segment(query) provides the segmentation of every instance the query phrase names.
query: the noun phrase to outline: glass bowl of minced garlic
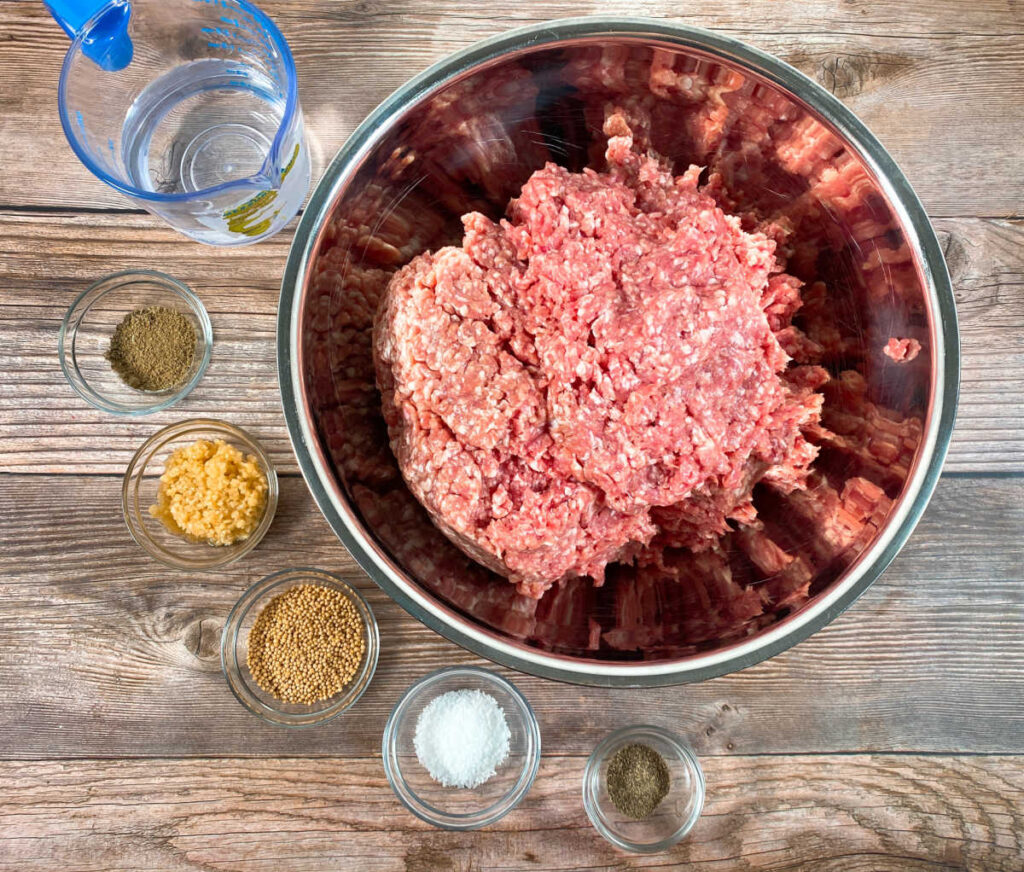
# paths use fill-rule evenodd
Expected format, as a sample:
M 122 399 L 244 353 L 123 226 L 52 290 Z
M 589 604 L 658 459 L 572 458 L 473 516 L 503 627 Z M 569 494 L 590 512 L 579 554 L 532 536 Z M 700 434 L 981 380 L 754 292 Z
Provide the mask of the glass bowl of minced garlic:
M 122 504 L 125 521 L 133 538 L 154 558 L 173 567 L 207 571 L 233 563 L 255 548 L 270 527 L 277 506 L 278 484 L 275 470 L 260 444 L 242 429 L 215 419 L 191 419 L 163 428 L 141 446 L 126 469 L 122 490 Z
M 369 685 L 376 668 L 379 650 L 379 632 L 372 610 L 360 592 L 333 573 L 311 568 L 294 568 L 275 573 L 252 585 L 240 598 L 228 616 L 222 635 L 221 662 L 229 688 L 246 709 L 272 724 L 291 727 L 315 726 L 335 717 L 353 705 Z

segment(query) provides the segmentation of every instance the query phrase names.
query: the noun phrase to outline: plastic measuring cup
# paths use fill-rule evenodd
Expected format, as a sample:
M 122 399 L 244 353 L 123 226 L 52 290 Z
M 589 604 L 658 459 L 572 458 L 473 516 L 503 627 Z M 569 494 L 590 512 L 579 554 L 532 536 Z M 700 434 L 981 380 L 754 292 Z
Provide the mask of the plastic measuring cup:
M 297 213 L 309 188 L 310 166 L 292 56 L 279 30 L 267 16 L 244 0 L 43 0 L 72 40 L 59 79 L 59 108 L 62 125 L 73 151 L 93 174 L 188 236 L 213 245 L 245 245 L 275 234 Z

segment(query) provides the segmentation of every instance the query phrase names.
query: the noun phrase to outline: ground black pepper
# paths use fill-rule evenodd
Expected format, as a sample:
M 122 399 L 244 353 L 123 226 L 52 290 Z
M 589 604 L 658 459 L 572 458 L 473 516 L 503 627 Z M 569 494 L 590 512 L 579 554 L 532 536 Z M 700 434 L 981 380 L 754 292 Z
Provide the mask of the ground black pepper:
M 669 791 L 670 777 L 668 766 L 662 756 L 648 745 L 636 743 L 624 746 L 615 752 L 608 763 L 606 781 L 609 795 L 618 810 L 623 814 L 634 819 L 646 818 L 654 811 Z
M 131 311 L 115 328 L 106 357 L 115 371 L 128 386 L 141 391 L 161 391 L 176 387 L 184 382 L 192 366 L 196 345 L 196 332 L 188 318 L 180 312 L 164 307 L 147 307 Z

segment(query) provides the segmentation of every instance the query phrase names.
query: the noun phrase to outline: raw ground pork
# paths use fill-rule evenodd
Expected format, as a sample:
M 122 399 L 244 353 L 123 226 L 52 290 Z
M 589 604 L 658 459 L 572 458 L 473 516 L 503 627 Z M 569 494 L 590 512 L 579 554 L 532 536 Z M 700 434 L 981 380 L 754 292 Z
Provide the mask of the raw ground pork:
M 921 345 L 918 340 L 911 338 L 905 338 L 891 337 L 883 349 L 883 353 L 888 357 L 895 362 L 900 363 L 913 361 L 917 357 L 921 350 Z
M 757 524 L 750 492 L 762 479 L 785 493 L 803 487 L 817 450 L 803 435 L 819 427 L 825 370 L 790 362 L 809 340 L 790 324 L 800 304 L 800 282 L 784 272 L 775 245 L 784 231 L 773 225 L 748 233 L 698 185 L 699 167 L 676 178 L 657 156 L 640 154 L 625 116 L 613 113 L 606 121 L 608 171 L 572 173 L 551 163 L 532 175 L 499 224 L 476 212 L 465 215 L 463 244 L 421 255 L 393 275 L 374 324 L 374 361 L 392 448 L 409 488 L 441 530 L 467 554 L 514 582 L 521 593 L 539 598 L 553 583 L 584 575 L 600 584 L 607 564 L 658 553 L 665 547 L 709 549 L 735 524 Z

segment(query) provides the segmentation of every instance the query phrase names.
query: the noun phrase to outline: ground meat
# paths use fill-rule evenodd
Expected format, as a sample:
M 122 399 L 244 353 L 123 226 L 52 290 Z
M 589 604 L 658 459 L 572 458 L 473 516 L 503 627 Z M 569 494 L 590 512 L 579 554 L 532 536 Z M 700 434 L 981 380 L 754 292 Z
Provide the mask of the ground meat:
M 904 362 L 909 362 L 915 359 L 920 352 L 922 346 L 918 340 L 911 338 L 903 338 L 891 337 L 883 349 L 883 353 L 895 362 L 899 363 Z
M 660 534 L 674 547 L 711 548 L 732 520 L 752 523 L 751 489 L 762 479 L 785 492 L 801 488 L 817 450 L 802 433 L 819 422 L 824 372 L 814 366 L 791 367 L 784 346 L 803 347 L 791 320 L 800 304 L 800 281 L 782 272 L 770 235 L 745 231 L 698 187 L 699 167 L 675 178 L 663 161 L 635 150 L 627 118 L 613 113 L 606 122 L 608 171 L 573 173 L 550 163 L 532 175 L 500 224 L 476 212 L 465 216 L 463 245 L 423 254 L 395 274 L 387 288 L 374 325 L 374 359 L 391 445 L 409 487 L 439 528 L 467 554 L 515 582 L 522 593 L 537 597 L 557 581 L 585 575 L 601 583 L 607 563 L 633 559 Z

